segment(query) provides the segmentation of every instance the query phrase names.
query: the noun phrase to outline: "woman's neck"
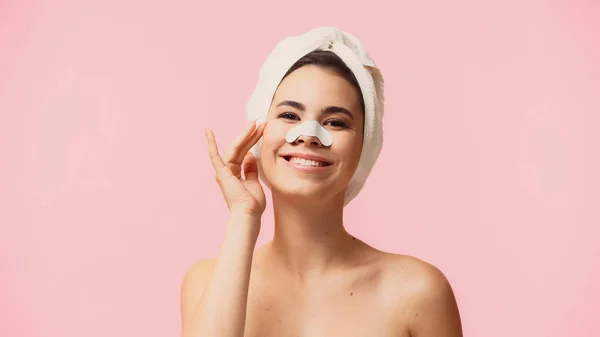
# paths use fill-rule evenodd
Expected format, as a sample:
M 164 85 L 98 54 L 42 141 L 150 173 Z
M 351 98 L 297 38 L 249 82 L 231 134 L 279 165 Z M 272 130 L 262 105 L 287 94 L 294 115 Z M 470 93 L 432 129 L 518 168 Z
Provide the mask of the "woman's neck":
M 343 222 L 343 199 L 334 201 L 330 200 L 326 202 L 308 202 L 301 204 L 296 201 L 274 195 L 273 202 L 275 228 L 273 240 L 270 244 L 270 250 L 274 263 L 301 278 L 316 276 L 330 270 L 341 267 L 348 256 L 348 252 L 355 242 L 353 237 L 345 230 Z

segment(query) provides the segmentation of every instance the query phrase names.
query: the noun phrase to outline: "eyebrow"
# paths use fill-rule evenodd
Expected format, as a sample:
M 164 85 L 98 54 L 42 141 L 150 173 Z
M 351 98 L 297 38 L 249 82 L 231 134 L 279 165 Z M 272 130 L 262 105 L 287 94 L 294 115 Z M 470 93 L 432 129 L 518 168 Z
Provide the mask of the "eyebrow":
M 342 113 L 348 116 L 352 119 L 354 119 L 353 114 L 347 109 L 343 107 L 337 106 L 329 106 L 321 110 L 321 113 L 327 114 L 336 113 Z M 278 103 L 276 107 L 283 106 L 289 106 L 297 109 L 303 111 L 307 110 L 306 109 L 305 105 L 299 102 L 295 101 L 287 100 L 285 100 Z

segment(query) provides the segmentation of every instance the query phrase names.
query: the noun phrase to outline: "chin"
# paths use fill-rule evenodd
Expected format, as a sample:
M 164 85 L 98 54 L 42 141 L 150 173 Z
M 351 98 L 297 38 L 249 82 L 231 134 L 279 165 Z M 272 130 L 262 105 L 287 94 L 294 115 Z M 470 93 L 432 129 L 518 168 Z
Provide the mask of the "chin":
M 286 185 L 278 184 L 277 192 L 283 195 L 291 197 L 306 198 L 325 197 L 328 193 L 328 188 L 322 184 L 315 182 L 308 182 L 295 180 L 289 180 L 284 184 Z
M 325 180 L 321 181 L 312 179 L 307 179 L 304 177 L 283 176 L 276 179 L 272 180 L 271 190 L 274 195 L 279 195 L 287 199 L 297 200 L 299 202 L 304 204 L 308 203 L 309 204 L 315 201 L 319 201 L 320 203 L 335 199 L 336 196 L 343 192 L 344 188 L 343 186 L 338 186 L 339 182 Z

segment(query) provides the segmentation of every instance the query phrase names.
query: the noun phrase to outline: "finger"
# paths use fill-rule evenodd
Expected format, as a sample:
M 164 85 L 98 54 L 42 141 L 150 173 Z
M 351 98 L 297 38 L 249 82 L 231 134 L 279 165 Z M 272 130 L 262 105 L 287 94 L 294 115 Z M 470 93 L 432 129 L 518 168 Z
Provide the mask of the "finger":
M 209 152 L 209 156 L 212 164 L 215 171 L 215 178 L 217 181 L 221 180 L 226 177 L 233 175 L 230 169 L 226 167 L 226 166 L 221 157 L 219 153 L 215 138 L 214 133 L 211 129 L 206 129 L 206 134 Z
M 242 162 L 246 155 L 249 151 L 258 141 L 262 136 L 266 125 L 266 123 L 263 123 L 257 127 L 255 131 L 248 140 L 249 141 L 245 142 L 243 147 L 239 149 L 236 160 L 239 162 Z
M 243 178 L 242 177 L 242 173 L 241 175 L 242 169 L 241 165 L 237 164 L 230 163 L 226 163 L 225 166 L 231 171 L 233 175 L 239 179 Z
M 212 164 L 215 170 L 219 169 L 225 165 L 220 155 L 213 131 L 210 129 L 206 129 L 205 131 L 208 148 L 209 155 Z
M 258 167 L 256 159 L 252 153 L 248 152 L 244 159 L 243 166 L 243 168 L 245 180 L 258 180 Z
M 230 159 L 235 155 L 235 150 L 239 148 L 244 141 L 248 139 L 256 129 L 256 122 L 252 122 L 247 125 L 247 126 L 243 133 L 237 136 L 229 147 L 227 153 L 224 157 L 224 158 L 229 160 Z
M 231 144 L 224 157 L 224 162 L 230 162 L 238 157 L 239 150 L 243 145 L 252 135 L 256 130 L 256 123 L 252 121 L 246 128 L 242 134 L 235 138 L 232 144 Z

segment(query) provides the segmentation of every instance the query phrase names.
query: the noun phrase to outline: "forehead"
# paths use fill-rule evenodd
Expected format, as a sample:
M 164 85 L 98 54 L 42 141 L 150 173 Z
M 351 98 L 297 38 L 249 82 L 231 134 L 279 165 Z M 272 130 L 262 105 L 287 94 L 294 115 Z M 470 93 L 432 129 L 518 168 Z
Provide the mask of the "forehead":
M 358 112 L 360 108 L 360 102 L 359 93 L 356 88 L 343 77 L 330 70 L 315 66 L 305 66 L 296 70 L 287 76 L 280 84 L 275 93 L 273 103 L 276 104 L 282 100 L 292 100 L 297 101 L 309 106 L 311 105 L 318 106 L 334 105 L 343 106 L 352 111 Z

